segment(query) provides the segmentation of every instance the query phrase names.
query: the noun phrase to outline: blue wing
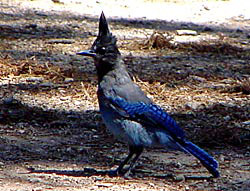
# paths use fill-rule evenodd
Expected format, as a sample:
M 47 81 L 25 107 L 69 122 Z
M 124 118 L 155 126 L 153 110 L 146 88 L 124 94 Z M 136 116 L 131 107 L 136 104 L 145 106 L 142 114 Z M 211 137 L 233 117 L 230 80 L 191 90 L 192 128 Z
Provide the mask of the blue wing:
M 129 115 L 129 117 L 134 119 L 136 120 L 140 119 L 146 123 L 150 123 L 156 126 L 154 127 L 157 128 L 163 128 L 167 131 L 174 137 L 180 139 L 184 139 L 185 135 L 184 131 L 180 128 L 173 118 L 170 116 L 162 109 L 158 106 L 154 104 L 146 104 L 142 102 L 140 102 L 130 103 L 125 100 L 121 98 L 116 98 L 110 97 L 109 99 L 111 103 L 117 106 L 122 109 L 125 113 Z
M 218 166 L 218 162 L 210 155 L 208 153 L 191 142 L 185 139 L 185 133 L 171 117 L 162 109 L 158 106 L 152 103 L 148 104 L 141 102 L 130 103 L 123 99 L 118 97 L 114 98 L 115 97 L 109 97 L 108 100 L 119 109 L 116 110 L 121 112 L 119 113 L 124 116 L 143 123 L 148 124 L 157 128 L 161 128 L 165 129 L 170 136 L 176 141 L 176 144 L 178 144 L 186 151 L 190 153 L 200 160 L 201 162 L 215 178 L 220 176 L 218 169 L 217 171 Z

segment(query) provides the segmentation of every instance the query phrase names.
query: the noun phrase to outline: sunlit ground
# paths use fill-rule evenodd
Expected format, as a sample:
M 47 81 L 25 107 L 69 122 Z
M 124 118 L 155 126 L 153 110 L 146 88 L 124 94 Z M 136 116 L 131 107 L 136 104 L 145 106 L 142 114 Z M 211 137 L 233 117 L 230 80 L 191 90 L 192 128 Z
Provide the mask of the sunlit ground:
M 66 1 L 32 0 L 14 1 L 2 0 L 0 4 L 0 151 L 0 190 L 47 190 L 126 190 L 130 189 L 153 190 L 241 190 L 249 188 L 249 160 L 250 67 L 249 16 L 248 1 L 114 1 L 94 1 L 90 0 Z M 129 70 L 134 77 L 134 81 L 140 85 L 150 98 L 171 114 L 185 130 L 188 138 L 212 154 L 219 161 L 222 177 L 216 180 L 198 179 L 179 182 L 175 180 L 154 178 L 150 175 L 145 178 L 148 172 L 163 174 L 172 173 L 182 176 L 191 175 L 208 175 L 207 171 L 193 158 L 182 153 L 168 152 L 164 149 L 148 150 L 141 156 L 139 169 L 147 173 L 139 172 L 133 179 L 111 178 L 107 176 L 75 177 L 68 174 L 80 175 L 75 171 L 86 167 L 108 169 L 117 165 L 126 154 L 126 146 L 114 140 L 101 122 L 96 95 L 96 73 L 92 59 L 79 57 L 75 53 L 80 50 L 88 49 L 97 35 L 98 17 L 103 9 L 113 34 L 117 36 L 119 49 Z M 192 34 L 181 35 L 177 29 L 188 29 Z M 43 171 L 35 173 L 28 173 L 27 166 Z
M 184 21 L 198 23 L 210 22 L 216 24 L 224 22 L 229 18 L 241 15 L 243 18 L 250 18 L 250 2 L 245 0 L 196 0 L 158 0 L 145 0 L 147 1 L 139 0 L 129 0 L 125 1 L 121 0 L 99 0 L 95 1 L 91 0 L 86 1 L 76 0 L 60 0 L 56 1 L 48 0 L 36 0 L 32 1 L 24 0 L 14 0 L 17 2 L 23 7 L 34 9 L 41 9 L 47 11 L 51 10 L 56 11 L 66 11 L 73 14 L 82 14 L 99 15 L 102 10 L 108 17 L 129 18 L 161 19 L 168 21 Z

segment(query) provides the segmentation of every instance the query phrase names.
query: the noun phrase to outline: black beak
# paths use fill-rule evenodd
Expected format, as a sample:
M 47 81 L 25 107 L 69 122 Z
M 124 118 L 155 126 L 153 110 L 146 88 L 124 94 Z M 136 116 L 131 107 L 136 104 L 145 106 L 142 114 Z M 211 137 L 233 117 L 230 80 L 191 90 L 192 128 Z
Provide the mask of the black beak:
M 85 50 L 83 51 L 75 53 L 78 55 L 86 56 L 95 57 L 96 55 L 96 53 L 94 51 L 90 50 Z

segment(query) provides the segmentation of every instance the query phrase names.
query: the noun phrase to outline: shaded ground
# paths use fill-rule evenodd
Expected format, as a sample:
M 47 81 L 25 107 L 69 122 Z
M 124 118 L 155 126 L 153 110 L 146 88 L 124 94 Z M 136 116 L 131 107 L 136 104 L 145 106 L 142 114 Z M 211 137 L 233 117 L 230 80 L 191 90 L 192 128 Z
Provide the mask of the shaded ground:
M 148 149 L 142 156 L 132 179 L 114 178 L 105 175 L 104 170 L 114 168 L 126 155 L 126 145 L 116 142 L 106 130 L 100 119 L 96 97 L 96 80 L 94 67 L 91 60 L 76 56 L 75 52 L 89 48 L 97 33 L 97 17 L 76 15 L 65 12 L 49 12 L 22 8 L 14 4 L 10 5 L 8 1 L 2 1 L 1 6 L 0 29 L 0 128 L 0 190 L 169 190 L 247 190 L 250 186 L 250 149 L 249 145 L 250 135 L 250 69 L 249 32 L 250 21 L 243 18 L 230 19 L 226 25 L 211 25 L 141 19 L 110 19 L 111 30 L 118 38 L 119 46 L 129 70 L 135 76 L 135 80 L 148 94 L 153 100 L 167 110 L 187 132 L 187 136 L 214 156 L 220 162 L 221 178 L 210 180 L 207 172 L 198 161 L 183 153 L 169 152 L 163 149 Z M 194 36 L 187 35 L 181 36 L 176 33 L 176 29 L 190 29 L 199 32 Z M 169 176 L 171 172 L 176 178 Z

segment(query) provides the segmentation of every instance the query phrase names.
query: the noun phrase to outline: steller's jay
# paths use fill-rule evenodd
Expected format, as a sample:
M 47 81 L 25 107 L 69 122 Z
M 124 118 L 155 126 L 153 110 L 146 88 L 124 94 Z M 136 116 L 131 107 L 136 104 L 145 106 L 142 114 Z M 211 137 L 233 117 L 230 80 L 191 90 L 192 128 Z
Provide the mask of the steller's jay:
M 138 86 L 132 80 L 125 66 L 120 53 L 116 44 L 117 38 L 110 33 L 106 19 L 102 11 L 99 21 L 99 33 L 90 50 L 79 52 L 78 55 L 89 56 L 93 58 L 97 70 L 98 80 L 98 90 L 97 92 L 100 110 L 104 122 L 106 126 L 118 140 L 125 142 L 129 145 L 129 154 L 126 158 L 113 173 L 113 175 L 128 175 L 145 147 L 159 146 L 190 153 L 200 161 L 214 177 L 219 177 L 218 164 L 215 159 L 202 149 L 185 138 L 185 133 L 171 117 L 162 109 L 151 101 Z M 130 162 L 129 168 L 125 169 L 124 166 Z

